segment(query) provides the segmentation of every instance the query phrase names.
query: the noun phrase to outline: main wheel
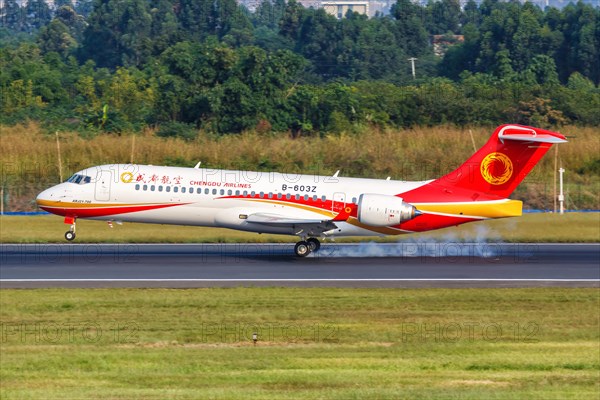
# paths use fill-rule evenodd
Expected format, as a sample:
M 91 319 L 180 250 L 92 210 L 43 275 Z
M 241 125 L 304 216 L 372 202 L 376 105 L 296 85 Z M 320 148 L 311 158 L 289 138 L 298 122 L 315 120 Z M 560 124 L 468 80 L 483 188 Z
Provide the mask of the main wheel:
M 304 257 L 308 255 L 311 251 L 311 248 L 309 243 L 305 241 L 301 241 L 297 243 L 296 243 L 294 251 L 295 251 L 296 255 L 300 257 Z
M 65 239 L 69 241 L 71 241 L 75 239 L 75 233 L 71 231 L 67 231 L 65 234 Z
M 315 252 L 319 250 L 321 245 L 320 241 L 318 239 L 314 238 L 310 238 L 306 241 L 309 245 L 312 252 Z

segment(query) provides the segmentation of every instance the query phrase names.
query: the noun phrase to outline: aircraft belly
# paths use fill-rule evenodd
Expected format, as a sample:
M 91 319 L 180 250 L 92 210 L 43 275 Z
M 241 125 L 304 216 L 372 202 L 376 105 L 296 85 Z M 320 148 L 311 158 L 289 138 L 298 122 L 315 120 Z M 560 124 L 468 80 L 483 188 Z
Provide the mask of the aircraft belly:
M 182 225 L 195 226 L 215 226 L 214 221 L 214 216 L 218 211 L 217 209 L 205 207 L 196 207 L 189 205 L 179 205 L 179 206 L 161 209 L 142 211 L 89 218 L 89 219 L 147 223 Z

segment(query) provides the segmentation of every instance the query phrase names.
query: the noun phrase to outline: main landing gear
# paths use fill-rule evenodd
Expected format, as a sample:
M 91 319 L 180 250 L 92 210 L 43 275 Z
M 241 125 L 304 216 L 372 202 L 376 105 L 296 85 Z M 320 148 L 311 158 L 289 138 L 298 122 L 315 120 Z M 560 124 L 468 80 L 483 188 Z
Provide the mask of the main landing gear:
M 315 238 L 308 238 L 307 240 L 303 240 L 296 243 L 294 250 L 297 256 L 301 257 L 305 257 L 312 252 L 315 252 L 319 250 L 321 245 L 319 240 Z

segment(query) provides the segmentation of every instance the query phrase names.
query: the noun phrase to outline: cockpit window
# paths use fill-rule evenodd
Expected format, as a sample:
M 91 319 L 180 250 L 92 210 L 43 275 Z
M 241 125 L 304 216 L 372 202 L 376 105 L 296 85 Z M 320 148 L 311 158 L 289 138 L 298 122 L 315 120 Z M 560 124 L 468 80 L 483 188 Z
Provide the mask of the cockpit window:
M 86 184 L 91 183 L 91 177 L 83 175 L 77 174 L 75 174 L 68 179 L 67 182 L 78 184 Z

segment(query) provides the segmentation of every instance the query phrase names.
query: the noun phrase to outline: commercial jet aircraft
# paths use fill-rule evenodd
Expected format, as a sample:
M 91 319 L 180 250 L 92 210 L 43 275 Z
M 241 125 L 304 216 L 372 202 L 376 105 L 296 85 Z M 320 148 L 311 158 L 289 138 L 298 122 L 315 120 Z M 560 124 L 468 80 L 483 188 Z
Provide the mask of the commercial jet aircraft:
M 523 202 L 507 198 L 553 144 L 567 142 L 561 134 L 537 128 L 518 125 L 503 125 L 498 127 L 485 145 L 456 170 L 438 179 L 416 182 L 339 177 L 337 173 L 333 176 L 301 175 L 276 173 L 205 169 L 144 165 L 119 164 L 91 167 L 77 172 L 66 181 L 40 193 L 37 198 L 39 208 L 64 217 L 64 222 L 70 226 L 64 237 L 70 241 L 75 239 L 76 220 L 82 218 L 99 220 L 218 227 L 261 233 L 296 235 L 301 239 L 295 246 L 295 255 L 304 256 L 319 249 L 321 238 L 346 236 L 393 235 L 433 230 L 486 219 L 521 216 Z

